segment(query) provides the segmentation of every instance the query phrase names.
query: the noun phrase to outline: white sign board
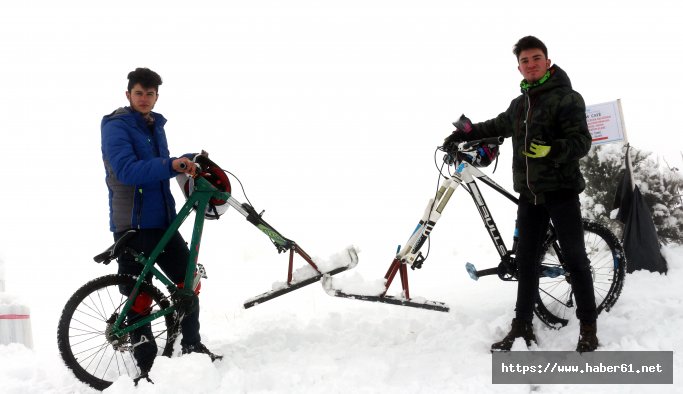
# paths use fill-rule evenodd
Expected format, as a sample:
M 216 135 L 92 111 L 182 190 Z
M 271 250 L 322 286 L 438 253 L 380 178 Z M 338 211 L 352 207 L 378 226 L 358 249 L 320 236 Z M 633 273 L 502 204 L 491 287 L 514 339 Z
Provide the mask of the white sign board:
M 619 141 L 626 140 L 624 125 L 621 108 L 620 99 L 616 101 L 592 105 L 586 107 L 586 118 L 589 130 L 592 137 L 592 144 L 595 145 Z

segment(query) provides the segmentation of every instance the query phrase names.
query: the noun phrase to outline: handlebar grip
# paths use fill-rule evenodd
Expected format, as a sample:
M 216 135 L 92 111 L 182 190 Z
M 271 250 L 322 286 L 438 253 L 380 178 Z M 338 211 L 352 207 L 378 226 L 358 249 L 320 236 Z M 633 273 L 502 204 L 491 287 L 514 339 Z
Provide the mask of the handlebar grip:
M 199 164 L 195 162 L 196 173 L 198 174 L 201 173 L 202 168 Z M 187 169 L 187 165 L 185 162 L 181 162 L 178 167 L 182 170 L 186 170 Z
M 504 140 L 504 138 L 499 136 L 497 137 L 490 137 L 482 139 L 470 141 L 466 143 L 462 146 L 464 150 L 472 147 L 474 146 L 490 144 L 495 145 L 499 145 L 503 144 Z

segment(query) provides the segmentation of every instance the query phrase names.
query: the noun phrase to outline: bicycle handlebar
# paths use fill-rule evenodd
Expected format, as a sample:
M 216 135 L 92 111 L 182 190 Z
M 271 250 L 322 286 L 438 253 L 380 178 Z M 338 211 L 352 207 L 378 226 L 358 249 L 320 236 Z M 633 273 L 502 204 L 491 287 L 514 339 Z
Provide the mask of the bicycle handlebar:
M 449 144 L 448 146 L 440 146 L 439 149 L 449 154 L 454 154 L 460 152 L 471 151 L 483 145 L 494 145 L 498 146 L 503 144 L 504 138 L 499 136 L 497 137 L 489 137 L 481 139 L 456 143 Z
M 469 141 L 463 143 L 459 146 L 459 150 L 465 150 L 474 147 L 482 145 L 502 145 L 504 141 L 504 138 L 499 136 L 500 137 L 490 137 L 477 140 Z
M 444 161 L 445 162 L 450 165 L 460 161 L 464 158 L 468 162 L 472 163 L 472 158 L 467 159 L 465 156 L 471 156 L 471 152 L 475 151 L 480 147 L 487 145 L 492 146 L 490 145 L 498 146 L 504 143 L 504 137 L 496 136 L 498 137 L 489 137 L 475 140 L 456 143 L 452 143 L 447 146 L 440 146 L 438 149 L 445 152 Z

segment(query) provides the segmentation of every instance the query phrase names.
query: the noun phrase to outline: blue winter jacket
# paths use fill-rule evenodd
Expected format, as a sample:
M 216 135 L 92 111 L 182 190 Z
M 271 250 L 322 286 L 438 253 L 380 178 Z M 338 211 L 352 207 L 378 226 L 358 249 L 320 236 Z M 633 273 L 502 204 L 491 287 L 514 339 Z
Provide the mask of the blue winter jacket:
M 155 120 L 152 131 L 141 114 L 125 106 L 103 117 L 101 124 L 102 155 L 106 174 L 106 182 L 109 192 L 110 220 L 110 230 L 115 233 L 134 228 L 144 229 L 149 228 L 166 228 L 176 216 L 175 203 L 170 190 L 169 179 L 178 174 L 172 169 L 172 162 L 175 158 L 170 158 L 164 127 L 166 120 L 161 114 L 151 112 Z

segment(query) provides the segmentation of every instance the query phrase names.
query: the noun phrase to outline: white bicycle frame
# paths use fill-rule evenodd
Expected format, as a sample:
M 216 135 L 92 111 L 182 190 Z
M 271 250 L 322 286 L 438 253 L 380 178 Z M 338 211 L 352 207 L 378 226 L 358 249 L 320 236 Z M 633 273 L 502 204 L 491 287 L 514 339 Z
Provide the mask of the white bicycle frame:
M 462 160 L 458 165 L 454 174 L 440 186 L 434 198 L 430 199 L 422 217 L 407 243 L 397 252 L 396 259 L 404 264 L 408 264 L 413 268 L 420 268 L 424 258 L 420 251 L 443 212 L 451 197 L 457 188 L 462 185 L 469 192 L 473 199 L 488 232 L 500 256 L 504 256 L 509 252 L 504 242 L 475 180 L 478 179 L 503 195 L 517 205 L 518 199 L 490 178 L 476 167 Z

